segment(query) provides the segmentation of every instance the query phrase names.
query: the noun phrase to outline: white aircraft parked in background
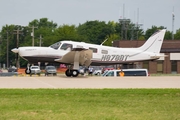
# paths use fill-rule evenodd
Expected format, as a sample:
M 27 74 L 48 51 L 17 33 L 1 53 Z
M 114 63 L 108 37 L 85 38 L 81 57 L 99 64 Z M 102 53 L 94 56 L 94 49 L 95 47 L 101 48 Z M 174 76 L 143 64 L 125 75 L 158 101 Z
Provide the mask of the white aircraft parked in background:
M 166 30 L 165 29 L 161 30 L 160 30 L 152 35 L 141 47 L 135 48 L 121 48 L 98 45 L 81 42 L 67 41 L 61 41 L 54 44 L 48 47 L 21 47 L 12 49 L 13 53 L 18 53 L 20 57 L 24 58 L 26 60 L 30 63 L 46 62 L 50 63 L 55 62 L 57 62 L 68 65 L 68 69 L 65 73 L 68 77 L 72 76 L 74 77 L 78 76 L 79 65 L 89 67 L 87 66 L 94 65 L 106 65 L 119 64 L 137 62 L 141 61 L 154 60 L 161 58 L 159 57 L 163 57 L 160 53 L 160 51 L 163 41 Z M 31 71 L 28 66 L 25 72 L 26 72 L 28 75 Z

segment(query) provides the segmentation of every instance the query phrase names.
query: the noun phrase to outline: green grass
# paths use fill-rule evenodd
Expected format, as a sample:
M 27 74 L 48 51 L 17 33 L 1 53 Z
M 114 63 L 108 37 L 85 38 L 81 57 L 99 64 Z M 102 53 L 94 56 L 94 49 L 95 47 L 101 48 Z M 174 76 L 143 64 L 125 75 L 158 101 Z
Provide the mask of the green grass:
M 0 89 L 0 119 L 3 120 L 180 120 L 180 89 Z

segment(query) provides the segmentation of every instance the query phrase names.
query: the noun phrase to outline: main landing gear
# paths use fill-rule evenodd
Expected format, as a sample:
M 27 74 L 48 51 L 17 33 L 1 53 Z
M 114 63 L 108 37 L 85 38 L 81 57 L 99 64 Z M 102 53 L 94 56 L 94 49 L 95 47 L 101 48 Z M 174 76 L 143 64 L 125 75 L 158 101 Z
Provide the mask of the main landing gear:
M 79 75 L 79 71 L 77 70 L 76 70 L 72 69 L 74 70 L 68 69 L 65 71 L 65 73 L 67 77 L 72 77 L 70 76 L 75 77 L 77 77 Z
M 78 76 L 80 72 L 79 71 L 79 67 L 80 69 L 79 65 L 86 66 L 86 67 L 90 65 L 91 64 L 92 54 L 93 54 L 92 50 L 87 49 L 83 48 L 74 48 L 73 50 L 63 56 L 62 59 L 59 60 L 59 62 L 69 63 L 68 67 L 67 65 L 68 68 L 65 73 L 66 76 L 69 77 L 76 77 Z

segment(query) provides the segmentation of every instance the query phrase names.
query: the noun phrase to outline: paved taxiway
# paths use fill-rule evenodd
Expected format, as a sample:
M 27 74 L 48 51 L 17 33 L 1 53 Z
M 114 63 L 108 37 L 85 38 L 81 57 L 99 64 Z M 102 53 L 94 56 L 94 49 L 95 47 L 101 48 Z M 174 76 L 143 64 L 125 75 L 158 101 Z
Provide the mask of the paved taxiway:
M 0 88 L 34 88 L 32 89 L 39 88 L 55 88 L 53 89 L 60 88 L 108 88 L 180 88 L 180 76 L 165 76 L 161 77 L 161 76 L 156 77 L 152 76 L 148 77 L 100 77 L 82 76 L 75 78 L 72 77 L 68 78 L 64 76 L 50 76 L 46 77 L 42 76 L 40 77 L 36 76 L 32 76 L 32 77 L 27 76 L 25 77 L 0 77 Z

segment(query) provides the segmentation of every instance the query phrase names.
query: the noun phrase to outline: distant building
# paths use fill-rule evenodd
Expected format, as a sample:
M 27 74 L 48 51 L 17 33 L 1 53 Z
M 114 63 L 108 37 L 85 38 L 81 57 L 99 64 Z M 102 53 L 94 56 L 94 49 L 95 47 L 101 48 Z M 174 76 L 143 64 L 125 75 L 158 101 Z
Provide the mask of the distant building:
M 148 69 L 150 74 L 157 73 L 163 73 L 168 74 L 175 73 L 180 74 L 180 40 L 164 40 L 163 43 L 162 47 L 160 52 L 165 55 L 167 55 L 167 57 L 163 57 L 157 60 L 153 61 L 135 62 L 137 63 L 123 65 L 123 67 L 128 68 L 146 68 Z M 113 42 L 113 46 L 116 47 L 120 47 L 125 48 L 129 47 L 132 48 L 139 47 L 145 43 L 147 41 L 135 40 L 132 41 L 128 40 L 117 40 Z

